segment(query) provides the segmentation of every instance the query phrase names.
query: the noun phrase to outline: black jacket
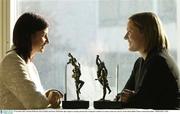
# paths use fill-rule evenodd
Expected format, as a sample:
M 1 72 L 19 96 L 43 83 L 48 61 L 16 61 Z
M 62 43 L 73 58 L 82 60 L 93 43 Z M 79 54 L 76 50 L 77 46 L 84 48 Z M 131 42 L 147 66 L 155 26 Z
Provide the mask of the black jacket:
M 141 57 L 136 60 L 132 73 L 129 79 L 124 88 L 126 89 L 135 90 L 135 94 L 129 101 L 125 106 L 127 107 L 140 108 L 163 109 L 175 109 L 176 106 L 177 108 L 178 102 L 177 98 L 178 90 L 178 84 L 179 72 L 177 67 L 170 55 L 169 55 L 167 50 L 163 50 L 159 51 L 155 50 L 152 50 L 147 56 L 146 60 L 145 60 Z

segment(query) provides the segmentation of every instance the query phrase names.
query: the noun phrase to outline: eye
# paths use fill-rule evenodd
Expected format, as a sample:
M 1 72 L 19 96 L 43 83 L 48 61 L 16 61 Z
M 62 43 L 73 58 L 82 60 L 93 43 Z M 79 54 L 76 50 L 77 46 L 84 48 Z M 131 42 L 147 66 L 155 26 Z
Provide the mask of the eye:
M 130 33 L 131 35 L 131 31 L 127 31 L 128 36 Z
M 47 36 L 46 32 L 45 34 L 44 32 L 41 36 L 46 38 Z
M 130 30 L 129 29 L 128 34 L 132 34 L 133 32 L 133 30 Z

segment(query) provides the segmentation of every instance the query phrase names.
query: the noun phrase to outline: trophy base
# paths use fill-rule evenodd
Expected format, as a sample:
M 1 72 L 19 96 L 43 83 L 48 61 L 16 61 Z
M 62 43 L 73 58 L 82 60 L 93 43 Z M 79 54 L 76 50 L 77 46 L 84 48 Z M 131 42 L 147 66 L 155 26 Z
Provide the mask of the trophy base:
M 97 109 L 122 109 L 123 107 L 121 102 L 112 101 L 106 100 L 100 100 L 98 101 L 94 101 L 94 108 Z
M 62 108 L 65 109 L 88 109 L 89 107 L 89 101 L 78 100 L 80 101 L 76 100 L 78 101 L 62 101 Z

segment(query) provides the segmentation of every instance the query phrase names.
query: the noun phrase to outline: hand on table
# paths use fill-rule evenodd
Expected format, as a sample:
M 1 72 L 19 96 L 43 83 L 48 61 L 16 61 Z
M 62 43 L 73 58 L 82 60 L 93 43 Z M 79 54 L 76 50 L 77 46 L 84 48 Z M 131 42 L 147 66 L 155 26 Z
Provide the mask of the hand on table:
M 52 108 L 60 108 L 60 104 L 63 97 L 63 95 L 60 91 L 53 89 L 49 89 L 51 90 L 47 90 L 45 94 L 48 100 L 50 105 L 47 107 Z
M 122 103 L 127 103 L 132 96 L 134 96 L 135 93 L 136 92 L 128 89 L 124 89 L 121 93 L 117 94 L 116 98 L 114 99 L 117 101 L 124 102 Z

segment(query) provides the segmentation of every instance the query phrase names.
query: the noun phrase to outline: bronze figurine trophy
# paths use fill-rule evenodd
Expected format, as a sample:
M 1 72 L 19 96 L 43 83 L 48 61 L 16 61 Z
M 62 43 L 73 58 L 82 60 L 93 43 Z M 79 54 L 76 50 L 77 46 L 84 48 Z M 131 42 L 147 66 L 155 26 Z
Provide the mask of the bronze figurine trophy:
M 100 60 L 99 55 L 96 56 L 97 73 L 97 79 L 94 80 L 98 80 L 103 87 L 103 97 L 99 100 L 98 101 L 94 101 L 94 108 L 97 109 L 118 109 L 122 108 L 121 105 L 122 104 L 116 101 L 112 101 L 108 100 L 105 99 L 107 91 L 105 90 L 108 90 L 108 94 L 112 93 L 111 92 L 111 90 L 109 86 L 107 78 L 108 72 L 108 70 L 107 70 L 104 62 Z
M 104 101 L 105 99 L 106 93 L 106 89 L 108 89 L 110 95 L 111 91 L 111 90 L 109 86 L 107 78 L 108 72 L 106 68 L 105 63 L 100 60 L 99 56 L 98 54 L 96 58 L 97 72 L 97 79 L 94 80 L 98 80 L 103 87 L 103 96 L 100 100 Z
M 81 72 L 80 68 L 81 68 L 80 64 L 81 63 L 77 62 L 76 58 L 73 57 L 71 53 L 69 53 L 68 56 L 70 57 L 69 62 L 68 60 L 66 67 L 66 71 L 64 72 L 68 72 L 67 71 L 67 65 L 70 64 L 73 66 L 73 70 L 72 71 L 73 73 L 72 76 L 73 79 L 74 77 L 76 90 L 77 100 L 71 101 L 67 101 L 67 73 L 65 75 L 65 89 L 66 93 L 65 91 L 66 95 L 65 93 L 65 99 L 62 104 L 63 109 L 87 109 L 89 106 L 89 101 L 80 100 L 80 98 L 79 94 L 81 94 L 81 91 L 80 91 L 84 84 L 84 81 L 80 80 Z

